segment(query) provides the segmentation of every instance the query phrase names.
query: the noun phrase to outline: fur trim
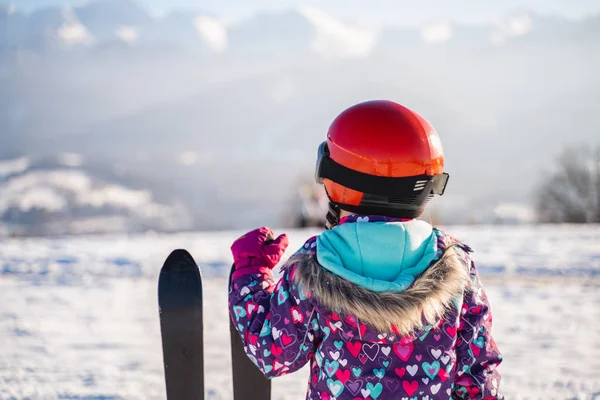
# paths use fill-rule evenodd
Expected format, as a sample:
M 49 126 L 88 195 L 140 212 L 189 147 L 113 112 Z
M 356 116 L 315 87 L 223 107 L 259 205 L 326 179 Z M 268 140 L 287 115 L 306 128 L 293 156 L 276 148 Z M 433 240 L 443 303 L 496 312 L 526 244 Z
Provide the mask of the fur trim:
M 317 303 L 329 310 L 351 316 L 381 332 L 394 332 L 405 335 L 421 330 L 426 324 L 435 326 L 451 307 L 453 298 L 458 294 L 462 294 L 468 286 L 469 278 L 469 269 L 461 259 L 456 249 L 457 243 L 447 246 L 441 258 L 421 274 L 406 291 L 395 293 L 376 293 L 349 282 L 322 267 L 310 253 L 301 253 L 293 260 L 296 265 L 295 280 Z

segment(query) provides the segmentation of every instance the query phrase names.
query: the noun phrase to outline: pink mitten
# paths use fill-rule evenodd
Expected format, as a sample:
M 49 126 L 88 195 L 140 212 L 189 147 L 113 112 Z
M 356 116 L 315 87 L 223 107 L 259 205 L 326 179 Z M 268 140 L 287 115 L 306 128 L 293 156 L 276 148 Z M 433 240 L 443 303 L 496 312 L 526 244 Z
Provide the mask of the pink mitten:
M 238 270 L 242 268 L 266 268 L 271 269 L 277 265 L 286 249 L 289 243 L 287 235 L 283 234 L 276 238 L 270 228 L 262 227 L 246 234 L 239 238 L 232 244 L 231 249 L 234 260 L 235 269 Z

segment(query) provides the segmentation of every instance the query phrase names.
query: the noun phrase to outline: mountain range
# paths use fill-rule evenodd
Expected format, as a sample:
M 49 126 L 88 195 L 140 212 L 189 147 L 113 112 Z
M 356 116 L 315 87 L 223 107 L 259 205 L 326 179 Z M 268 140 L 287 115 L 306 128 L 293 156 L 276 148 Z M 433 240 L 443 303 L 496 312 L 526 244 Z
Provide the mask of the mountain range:
M 596 144 L 600 139 L 600 15 L 575 21 L 520 12 L 494 25 L 469 26 L 443 22 L 417 28 L 364 26 L 336 19 L 314 7 L 302 6 L 278 12 L 261 13 L 235 23 L 226 23 L 217 16 L 180 11 L 156 18 L 132 0 L 102 0 L 75 6 L 46 7 L 26 14 L 12 5 L 0 8 L 0 159 L 46 160 L 65 153 L 80 155 L 87 162 L 77 168 L 80 173 L 96 177 L 97 170 L 112 172 L 101 176 L 99 185 L 115 185 L 152 194 L 150 198 L 181 206 L 190 222 L 180 226 L 197 229 L 250 227 L 257 224 L 280 225 L 297 182 L 312 174 L 315 152 L 334 116 L 352 103 L 373 98 L 390 98 L 417 110 L 434 124 L 443 139 L 451 185 L 445 198 L 434 202 L 444 222 L 488 221 L 489 211 L 505 203 L 534 204 L 536 188 L 553 167 L 553 161 L 562 148 L 574 144 Z M 12 226 L 19 220 L 18 206 L 9 213 Z M 0 179 L 1 193 L 14 178 Z M 9 217 L 0 209 L 0 224 Z M 36 220 L 23 216 L 28 225 Z
M 339 20 L 312 6 L 297 6 L 278 12 L 263 12 L 234 23 L 227 23 L 217 17 L 190 11 L 173 11 L 159 18 L 151 15 L 144 7 L 132 0 L 98 0 L 74 6 L 63 5 L 40 8 L 28 13 L 23 12 L 15 5 L 0 5 L 0 48 L 6 52 L 10 50 L 30 50 L 42 52 L 79 49 L 83 47 L 100 47 L 121 42 L 131 46 L 166 45 L 184 47 L 188 50 L 202 50 L 212 53 L 231 53 L 256 56 L 271 54 L 311 53 L 326 57 L 365 57 L 377 50 L 389 51 L 410 45 L 453 43 L 459 46 L 481 48 L 487 45 L 499 45 L 523 36 L 543 37 L 564 40 L 581 40 L 600 33 L 600 18 L 592 16 L 583 20 L 571 21 L 554 17 L 543 17 L 521 12 L 507 17 L 494 25 L 486 26 L 456 26 L 448 22 L 426 24 L 419 29 L 411 28 L 361 26 Z

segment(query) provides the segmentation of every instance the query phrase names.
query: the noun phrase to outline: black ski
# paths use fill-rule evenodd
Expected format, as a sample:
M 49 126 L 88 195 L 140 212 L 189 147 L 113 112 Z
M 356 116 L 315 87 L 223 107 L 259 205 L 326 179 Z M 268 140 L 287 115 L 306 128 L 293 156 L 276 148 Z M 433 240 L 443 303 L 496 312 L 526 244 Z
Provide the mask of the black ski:
M 234 400 L 271 400 L 271 381 L 265 378 L 261 371 L 250 361 L 245 352 L 240 336 L 235 327 L 230 316 L 230 338 L 231 344 L 232 366 Z M 231 274 L 233 274 L 233 267 L 229 279 L 229 287 L 231 287 Z
M 271 381 L 265 378 L 261 372 L 250 360 L 245 353 L 242 341 L 233 323 L 230 320 L 231 347 L 232 355 L 233 389 L 235 400 L 270 400 L 271 396 Z
M 167 400 L 204 400 L 204 376 L 202 286 L 201 275 L 196 263 L 190 254 L 184 250 L 175 250 L 169 255 L 160 272 L 158 287 L 158 296 L 167 396 Z

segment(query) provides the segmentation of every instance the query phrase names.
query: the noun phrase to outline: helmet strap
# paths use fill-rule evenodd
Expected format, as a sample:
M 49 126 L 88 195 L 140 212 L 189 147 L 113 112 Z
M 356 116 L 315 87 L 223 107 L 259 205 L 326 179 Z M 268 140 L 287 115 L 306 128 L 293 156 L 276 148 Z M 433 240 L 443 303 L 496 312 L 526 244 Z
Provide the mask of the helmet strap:
M 326 217 L 326 229 L 330 230 L 339 224 L 340 216 L 340 209 L 339 205 L 332 200 L 326 188 L 325 187 L 325 192 L 329 200 L 328 207 L 328 211 Z
M 338 205 L 331 201 L 330 200 L 326 219 L 326 229 L 330 230 L 339 224 L 340 216 L 340 209 Z

